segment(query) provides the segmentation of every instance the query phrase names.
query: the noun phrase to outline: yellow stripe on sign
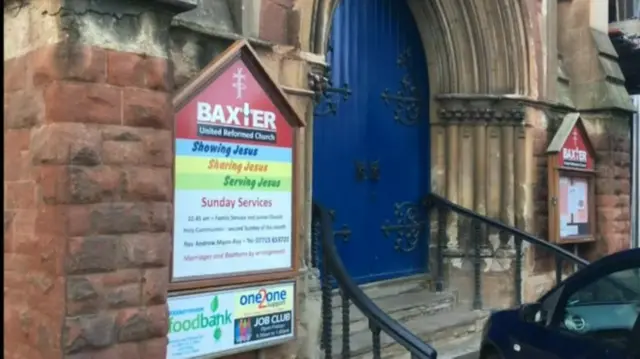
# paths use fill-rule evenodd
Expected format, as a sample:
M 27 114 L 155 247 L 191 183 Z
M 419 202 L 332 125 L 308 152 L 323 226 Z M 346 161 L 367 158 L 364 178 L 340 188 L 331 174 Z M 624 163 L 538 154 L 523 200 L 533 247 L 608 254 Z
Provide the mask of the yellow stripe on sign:
M 271 177 L 288 177 L 292 175 L 292 165 L 287 163 L 228 159 L 212 159 L 199 157 L 183 156 L 176 156 L 175 168 L 176 174 L 203 174 L 207 173 L 216 174 L 230 174 L 261 175 Z

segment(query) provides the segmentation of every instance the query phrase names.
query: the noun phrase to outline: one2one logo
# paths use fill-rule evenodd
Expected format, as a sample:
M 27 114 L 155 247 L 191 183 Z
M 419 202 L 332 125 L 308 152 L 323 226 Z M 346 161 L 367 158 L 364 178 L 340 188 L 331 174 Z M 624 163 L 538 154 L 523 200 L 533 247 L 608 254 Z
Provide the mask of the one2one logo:
M 256 292 L 252 294 L 245 294 L 240 297 L 240 303 L 242 306 L 249 305 L 257 305 L 258 309 L 263 309 L 272 306 L 280 304 L 286 302 L 287 297 L 288 293 L 286 289 L 274 290 L 268 290 L 265 288 L 261 288 Z

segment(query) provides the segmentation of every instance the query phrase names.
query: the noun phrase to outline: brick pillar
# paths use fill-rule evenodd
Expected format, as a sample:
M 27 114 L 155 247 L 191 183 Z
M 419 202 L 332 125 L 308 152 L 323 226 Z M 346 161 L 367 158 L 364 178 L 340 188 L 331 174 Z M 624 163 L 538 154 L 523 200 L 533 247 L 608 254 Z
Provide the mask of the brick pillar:
M 167 35 L 171 17 L 178 10 L 152 1 L 109 1 L 95 7 L 94 2 L 33 5 L 5 1 L 5 91 L 4 150 L 5 286 L 5 358 L 164 358 L 166 350 L 167 314 L 166 304 L 172 217 L 172 121 L 170 64 L 167 59 Z

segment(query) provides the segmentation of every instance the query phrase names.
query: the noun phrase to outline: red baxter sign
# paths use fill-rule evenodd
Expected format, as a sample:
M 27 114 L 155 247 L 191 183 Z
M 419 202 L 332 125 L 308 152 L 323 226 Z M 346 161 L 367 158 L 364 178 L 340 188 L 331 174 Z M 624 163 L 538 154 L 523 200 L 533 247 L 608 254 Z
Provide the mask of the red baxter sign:
M 578 126 L 574 126 L 562 147 L 561 148 L 558 157 L 558 165 L 561 167 L 576 169 L 583 169 L 592 170 L 594 167 L 594 160 L 587 147 L 586 142 L 588 140 L 582 130 Z
M 282 112 L 293 118 L 295 114 L 274 84 L 264 84 L 271 79 L 258 68 L 259 63 L 247 62 L 244 56 L 237 56 L 211 76 L 213 80 L 191 88 L 192 95 L 182 108 L 177 107 L 175 133 L 174 232 L 172 268 L 172 281 L 183 281 L 291 270 L 293 266 L 293 156 L 294 128 Z M 278 108 L 270 96 L 281 96 L 276 103 L 286 107 Z M 268 95 L 264 86 L 271 89 Z
M 272 146 L 292 148 L 293 139 L 291 126 L 278 110 L 265 92 L 240 59 L 237 59 L 206 88 L 196 96 L 176 114 L 176 138 L 184 139 L 205 140 L 209 141 L 219 139 L 226 142 L 243 143 L 251 143 Z

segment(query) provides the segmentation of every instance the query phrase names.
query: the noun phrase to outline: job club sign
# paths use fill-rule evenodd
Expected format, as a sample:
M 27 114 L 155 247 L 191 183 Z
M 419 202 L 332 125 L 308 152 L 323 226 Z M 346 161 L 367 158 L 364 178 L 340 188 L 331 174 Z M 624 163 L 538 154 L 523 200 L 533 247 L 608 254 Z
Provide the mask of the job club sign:
M 184 281 L 292 269 L 293 203 L 294 127 L 291 120 L 274 101 L 274 96 L 284 98 L 279 89 L 273 94 L 273 87 L 266 91 L 264 74 L 256 76 L 260 69 L 252 62 L 248 62 L 242 51 L 237 51 L 236 55 L 224 58 L 224 64 L 208 74 L 204 70 L 205 81 L 189 90 L 191 94 L 181 103 L 176 105 L 175 128 L 174 236 L 173 240 L 172 281 Z
M 216 357 L 234 352 L 249 350 L 253 348 L 275 345 L 294 338 L 295 322 L 294 317 L 295 285 L 293 281 L 278 284 L 209 292 L 168 298 L 169 320 L 167 359 L 183 359 L 201 357 Z

